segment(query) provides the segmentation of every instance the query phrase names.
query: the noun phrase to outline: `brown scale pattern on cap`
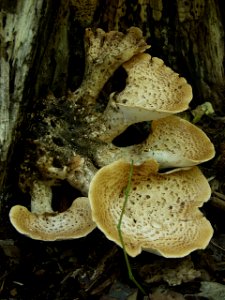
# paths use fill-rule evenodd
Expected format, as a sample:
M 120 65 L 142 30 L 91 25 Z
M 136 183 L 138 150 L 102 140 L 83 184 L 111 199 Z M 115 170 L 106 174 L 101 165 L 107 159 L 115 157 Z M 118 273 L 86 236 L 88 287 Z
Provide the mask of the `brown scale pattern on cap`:
M 149 148 L 150 151 L 155 152 L 153 151 L 169 152 L 172 154 L 177 155 L 181 157 L 185 160 L 189 160 L 189 165 L 191 165 L 191 162 L 200 163 L 208 160 L 214 157 L 215 153 L 214 147 L 210 140 L 202 130 L 196 126 L 185 120 L 181 118 L 175 116 L 172 116 L 157 120 L 152 122 L 152 132 L 146 142 L 144 147 Z
M 96 153 L 95 158 L 100 166 L 104 166 L 117 160 L 122 159 L 130 162 L 132 159 L 137 165 L 148 159 L 154 158 L 158 162 L 161 169 L 163 168 L 188 167 L 207 161 L 213 158 L 215 154 L 215 150 L 213 145 L 208 137 L 201 129 L 187 121 L 176 116 L 171 116 L 152 121 L 151 128 L 151 132 L 146 140 L 140 144 L 127 147 L 120 148 L 110 144 L 106 146 L 104 144 Z
M 121 227 L 126 247 L 127 254 L 134 257 L 139 254 L 143 249 L 167 257 L 182 257 L 197 249 L 205 248 L 209 242 L 213 232 L 211 225 L 198 209 L 203 203 L 209 199 L 211 191 L 208 183 L 206 179 L 198 168 L 194 167 L 188 170 L 181 170 L 168 174 L 160 174 L 157 172 L 158 166 L 155 161 L 149 161 L 139 166 L 134 166 L 132 181 L 132 186 L 123 218 Z M 118 237 L 117 226 L 124 201 L 124 190 L 127 185 L 130 168 L 130 164 L 120 160 L 107 166 L 102 168 L 96 175 L 91 184 L 89 194 L 91 204 L 93 220 L 109 239 L 120 245 L 120 241 Z
M 119 103 L 128 106 L 142 107 L 148 109 L 171 113 L 176 113 L 187 109 L 192 97 L 192 88 L 183 77 L 181 77 L 170 68 L 166 66 L 162 60 L 156 57 L 151 57 L 149 54 L 143 53 L 135 56 L 123 65 L 128 74 L 127 84 L 124 90 L 119 95 L 116 100 Z
M 85 236 L 91 232 L 96 226 L 91 217 L 91 212 L 89 203 L 88 198 L 84 197 L 80 197 L 75 200 L 69 209 L 61 213 L 56 212 L 39 214 L 30 212 L 27 208 L 19 205 L 14 206 L 10 211 L 10 219 L 12 223 L 17 230 L 19 232 L 30 237 L 30 238 L 39 240 L 48 241 L 71 239 L 77 238 Z

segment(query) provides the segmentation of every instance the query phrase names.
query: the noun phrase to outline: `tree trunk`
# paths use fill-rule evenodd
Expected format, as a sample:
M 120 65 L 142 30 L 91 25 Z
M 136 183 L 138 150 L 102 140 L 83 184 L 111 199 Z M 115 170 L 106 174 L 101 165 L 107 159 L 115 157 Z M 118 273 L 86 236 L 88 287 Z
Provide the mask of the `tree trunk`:
M 177 0 L 166 1 L 144 0 L 133 1 L 125 0 L 90 0 L 78 1 L 72 0 L 42 1 L 17 1 L 17 6 L 11 1 L 1 1 L 1 34 L 0 113 L 0 180 L 2 221 L 7 218 L 8 205 L 6 201 L 12 196 L 11 188 L 17 186 L 17 177 L 15 173 L 23 146 L 21 142 L 27 123 L 27 112 L 31 113 L 36 100 L 48 91 L 52 91 L 57 96 L 65 95 L 68 89 L 75 90 L 81 82 L 84 69 L 83 35 L 85 27 L 101 28 L 107 31 L 113 30 L 126 31 L 131 25 L 141 28 L 151 48 L 150 55 L 162 58 L 166 64 L 186 78 L 192 86 L 194 96 L 191 104 L 193 107 L 206 101 L 210 101 L 215 109 L 222 116 L 224 112 L 224 94 L 225 90 L 224 65 L 224 27 L 225 13 L 222 1 L 218 0 L 189 0 L 185 1 Z
M 0 148 L 0 291 L 1 299 L 75 299 L 104 298 L 104 294 L 110 289 L 108 299 L 120 294 L 126 299 L 134 291 L 132 283 L 130 287 L 124 285 L 128 280 L 122 251 L 110 241 L 99 231 L 95 231 L 86 238 L 56 243 L 45 243 L 26 238 L 15 231 L 9 220 L 9 210 L 19 202 L 28 207 L 31 203 L 29 194 L 22 193 L 19 184 L 24 156 L 31 144 L 36 145 L 35 133 L 30 144 L 26 134 L 33 128 L 42 128 L 39 123 L 46 119 L 50 124 L 52 119 L 46 111 L 64 112 L 63 117 L 51 125 L 57 129 L 61 122 L 67 125 L 64 131 L 73 145 L 77 146 L 74 139 L 88 152 L 85 142 L 85 136 L 89 135 L 89 130 L 83 130 L 82 135 L 77 129 L 81 116 L 73 112 L 85 111 L 88 106 L 76 102 L 78 109 L 71 112 L 67 118 L 69 95 L 79 87 L 85 74 L 85 51 L 84 42 L 85 28 L 101 28 L 106 32 L 114 30 L 124 32 L 132 26 L 140 27 L 151 49 L 145 50 L 153 56 L 163 59 L 165 64 L 187 79 L 193 89 L 192 109 L 207 101 L 211 102 L 216 113 L 215 117 L 203 119 L 201 125 L 208 121 L 213 133 L 224 128 L 225 98 L 224 57 L 224 43 L 225 13 L 223 0 L 37 0 L 20 0 L 16 1 L 0 0 Z M 134 271 L 141 283 L 151 294 L 158 283 L 163 292 L 156 293 L 151 299 L 167 297 L 162 284 L 166 282 L 166 289 L 171 286 L 171 298 L 183 296 L 173 291 L 182 291 L 193 297 L 204 296 L 204 283 L 207 298 L 215 283 L 215 295 L 224 295 L 224 278 L 223 260 L 224 256 L 224 200 L 225 134 L 221 133 L 209 135 L 213 142 L 217 141 L 216 150 L 221 150 L 222 155 L 217 151 L 215 160 L 211 161 L 208 168 L 202 170 L 211 174 L 217 187 L 208 204 L 204 205 L 203 210 L 212 220 L 216 233 L 207 249 L 193 256 L 171 260 L 149 254 L 137 258 L 130 263 L 135 265 Z M 56 169 L 61 171 L 61 186 L 54 186 L 56 207 L 62 198 L 62 207 L 50 208 L 43 218 L 48 224 L 48 216 L 54 216 L 57 211 L 65 211 L 68 206 L 67 196 L 80 196 L 76 189 L 65 181 L 62 165 L 56 159 L 56 168 L 51 168 L 57 173 Z M 111 81 L 121 87 L 125 80 L 125 72 L 116 72 L 117 82 L 114 78 L 106 84 L 98 102 L 99 106 L 106 100 Z M 73 159 L 63 166 L 78 165 L 83 157 L 74 154 L 78 150 L 74 147 L 68 151 Z M 92 178 L 96 171 L 96 164 L 89 165 L 82 164 L 82 170 Z M 45 99 L 50 92 L 54 94 L 58 101 L 52 102 Z M 42 184 L 52 197 L 49 180 L 49 185 Z M 39 136 L 48 136 L 48 131 L 40 131 Z M 41 193 L 41 206 L 46 207 Z M 46 110 L 45 103 L 49 103 L 50 111 Z M 83 181 L 75 172 L 77 181 Z M 28 174 L 26 181 L 34 179 Z M 97 30 L 98 34 L 104 36 L 104 32 Z M 28 221 L 30 231 L 35 231 Z M 201 294 L 196 294 L 201 285 Z M 104 159 L 103 150 L 99 156 Z M 222 180 L 218 179 L 217 173 L 221 175 Z M 56 139 L 56 144 L 64 139 Z M 95 124 L 93 120 L 88 129 Z M 90 183 L 87 179 L 86 190 Z M 183 280 L 186 286 L 180 286 Z M 222 286 L 221 293 L 217 285 Z M 101 57 L 94 58 L 101 61 Z M 38 169 L 36 160 L 34 165 Z

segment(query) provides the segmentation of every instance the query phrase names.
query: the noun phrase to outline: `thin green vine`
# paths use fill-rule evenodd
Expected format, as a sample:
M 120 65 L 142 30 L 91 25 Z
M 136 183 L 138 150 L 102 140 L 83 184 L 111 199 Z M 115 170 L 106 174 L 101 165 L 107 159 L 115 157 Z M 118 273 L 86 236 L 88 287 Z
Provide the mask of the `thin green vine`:
M 142 286 L 138 283 L 133 274 L 129 260 L 128 255 L 126 251 L 125 245 L 122 234 L 121 227 L 123 216 L 124 215 L 126 206 L 128 201 L 129 195 L 131 188 L 131 184 L 133 173 L 133 161 L 131 161 L 130 171 L 129 172 L 128 183 L 125 189 L 124 193 L 125 197 L 121 213 L 118 224 L 117 223 L 117 228 L 119 236 L 123 251 L 126 265 L 128 273 L 129 278 L 145 296 L 146 294 L 146 293 Z

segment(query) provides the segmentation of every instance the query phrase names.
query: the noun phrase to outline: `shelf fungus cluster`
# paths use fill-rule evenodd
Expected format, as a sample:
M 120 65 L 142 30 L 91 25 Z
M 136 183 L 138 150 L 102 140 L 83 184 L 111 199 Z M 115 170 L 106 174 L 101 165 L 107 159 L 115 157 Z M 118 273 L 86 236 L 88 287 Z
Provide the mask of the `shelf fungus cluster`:
M 125 33 L 111 31 L 107 33 L 98 28 L 94 33 L 90 28 L 86 30 L 84 43 L 85 55 L 85 69 L 82 83 L 75 92 L 69 92 L 67 96 L 58 99 L 51 95 L 41 100 L 41 110 L 33 116 L 28 134 L 25 158 L 21 166 L 19 185 L 22 191 L 30 193 L 31 199 L 30 210 L 22 205 L 13 206 L 10 211 L 10 221 L 18 231 L 34 239 L 48 241 L 79 238 L 88 234 L 97 226 L 109 239 L 121 246 L 117 230 L 117 226 L 121 214 L 124 201 L 124 190 L 127 185 L 132 160 L 134 164 L 129 198 L 123 216 L 121 229 L 127 253 L 132 256 L 137 256 L 143 249 L 167 257 L 182 257 L 197 249 L 204 249 L 211 239 L 213 232 L 211 225 L 199 209 L 210 197 L 211 190 L 207 180 L 196 165 L 214 158 L 214 147 L 204 132 L 198 127 L 174 114 L 187 110 L 192 97 L 192 90 L 187 81 L 165 65 L 161 59 L 152 57 L 144 51 L 150 48 L 146 43 L 139 28 L 132 27 Z M 115 146 L 113 140 L 130 126 L 147 120 L 151 124 L 148 137 L 141 143 L 124 147 Z M 54 210 L 52 204 L 54 185 L 61 186 L 66 181 L 83 196 L 74 200 L 71 206 L 63 211 Z M 127 75 L 125 88 L 110 93 L 106 104 L 99 100 L 103 88 L 119 67 L 124 69 Z

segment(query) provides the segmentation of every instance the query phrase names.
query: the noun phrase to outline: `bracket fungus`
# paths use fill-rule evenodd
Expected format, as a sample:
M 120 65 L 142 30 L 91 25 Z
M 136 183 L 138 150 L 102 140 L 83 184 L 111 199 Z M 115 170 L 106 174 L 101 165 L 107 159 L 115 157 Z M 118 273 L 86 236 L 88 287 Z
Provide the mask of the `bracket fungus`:
M 96 160 L 101 167 L 120 159 L 128 161 L 134 160 L 137 165 L 151 158 L 155 159 L 159 164 L 160 169 L 178 167 L 187 167 L 199 164 L 209 160 L 214 157 L 215 153 L 214 146 L 204 132 L 199 128 L 186 120 L 176 116 L 170 116 L 152 121 L 150 134 L 141 144 L 125 147 L 117 147 L 112 144 L 108 144 L 100 146 L 98 149 L 95 156 Z
M 161 255 L 165 257 L 182 257 L 197 249 L 204 249 L 208 244 L 213 234 L 213 230 L 210 223 L 203 215 L 198 208 L 209 199 L 211 192 L 210 186 L 198 167 L 193 167 L 186 170 L 178 170 L 171 173 L 158 173 L 158 164 L 153 160 L 146 162 L 139 166 L 134 166 L 130 193 L 122 220 L 121 229 L 126 251 L 130 256 L 134 257 L 144 250 Z M 124 190 L 127 185 L 130 169 L 130 164 L 120 160 L 100 169 L 95 176 L 90 185 L 89 194 L 93 219 L 96 223 L 99 229 L 103 231 L 107 238 L 121 245 L 117 229 L 117 225 L 121 214 L 124 201 Z
M 16 205 L 10 209 L 10 221 L 19 232 L 34 239 L 47 240 L 62 240 L 85 236 L 97 226 L 104 231 L 109 238 L 117 242 L 116 224 L 123 197 L 122 190 L 126 186 L 129 163 L 132 159 L 135 165 L 132 191 L 122 226 L 126 242 L 126 249 L 130 255 L 134 256 L 141 252 L 141 248 L 170 257 L 179 257 L 206 246 L 212 234 L 211 226 L 198 209 L 210 196 L 210 189 L 207 181 L 196 166 L 187 170 L 174 170 L 169 174 L 158 174 L 158 168 L 172 168 L 189 167 L 211 159 L 215 153 L 213 145 L 205 134 L 198 127 L 174 115 L 187 109 L 192 98 L 192 89 L 185 79 L 165 65 L 163 61 L 144 52 L 149 48 L 139 28 L 131 27 L 124 33 L 116 31 L 105 32 L 101 29 L 92 30 L 87 27 L 84 38 L 85 66 L 83 79 L 79 88 L 60 99 L 50 95 L 44 99 L 38 99 L 41 109 L 31 114 L 27 137 L 28 147 L 24 147 L 28 153 L 23 154 L 25 158 L 21 166 L 19 184 L 22 191 L 31 190 L 31 211 L 22 206 Z M 115 147 L 111 141 L 131 125 L 143 121 L 152 121 L 151 132 L 144 142 L 127 147 Z M 53 184 L 61 185 L 61 181 L 66 181 L 84 196 L 76 199 L 68 210 L 60 213 L 53 211 L 51 205 Z M 119 67 L 123 67 L 127 75 L 126 84 L 123 90 L 113 92 L 102 101 L 101 92 L 106 84 Z
M 83 79 L 81 85 L 75 92 L 70 94 L 70 99 L 77 105 L 81 104 L 85 107 L 90 109 L 96 102 L 98 96 L 105 84 L 117 69 L 121 65 L 137 54 L 142 52 L 151 47 L 145 43 L 142 32 L 138 27 L 132 27 L 128 29 L 126 34 L 116 31 L 105 32 L 103 29 L 97 28 L 95 33 L 89 28 L 86 29 L 84 42 L 85 54 L 85 69 Z M 87 118 L 87 111 L 86 116 Z
M 77 238 L 87 236 L 96 226 L 91 217 L 91 213 L 89 201 L 87 197 L 78 197 L 67 210 L 59 213 L 52 210 L 51 203 L 52 193 L 49 185 L 41 181 L 37 181 L 33 183 L 33 187 L 31 193 L 31 212 L 26 207 L 19 205 L 13 206 L 10 211 L 10 219 L 12 224 L 16 229 L 19 232 L 31 238 L 46 241 L 51 241 Z
M 192 91 L 191 87 L 183 77 L 181 77 L 170 68 L 166 66 L 162 60 L 156 57 L 152 57 L 146 53 L 142 53 L 135 56 L 123 64 L 123 66 L 128 75 L 125 88 L 119 93 L 112 93 L 107 107 L 102 116 L 105 124 L 104 132 L 99 132 L 97 137 L 106 142 L 110 142 L 117 136 L 125 130 L 129 125 L 140 122 L 153 120 L 157 119 L 186 110 L 187 109 L 192 98 Z
M 150 47 L 146 43 L 141 30 L 136 27 L 130 27 L 126 33 L 114 31 L 106 32 L 99 28 L 94 32 L 88 27 L 85 31 L 84 45 L 85 51 L 85 70 L 83 80 L 79 88 L 74 92 L 58 100 L 52 95 L 41 101 L 43 110 L 37 112 L 38 116 L 34 115 L 34 123 L 31 119 L 29 143 L 33 146 L 25 155 L 25 159 L 21 166 L 20 182 L 26 181 L 22 185 L 28 186 L 31 191 L 32 205 L 38 203 L 35 207 L 41 205 L 43 199 L 51 199 L 51 187 L 45 185 L 45 181 L 59 182 L 65 179 L 73 187 L 79 190 L 83 195 L 87 195 L 90 182 L 96 171 L 96 167 L 92 161 L 94 141 L 87 135 L 99 117 L 95 107 L 98 96 L 105 84 L 119 66 L 137 54 L 143 52 Z M 51 210 L 51 205 L 42 206 L 41 212 L 35 209 L 31 212 L 20 206 L 11 207 L 10 220 L 12 224 L 18 231 L 27 235 L 34 239 L 47 240 L 64 239 L 80 237 L 85 235 L 92 230 L 95 226 L 91 218 L 90 209 L 87 198 L 77 198 L 69 210 L 59 214 Z M 20 215 L 28 217 L 20 222 Z M 44 180 L 42 185 L 40 178 Z M 79 210 L 84 212 L 79 214 Z M 67 222 L 63 217 L 67 217 Z

